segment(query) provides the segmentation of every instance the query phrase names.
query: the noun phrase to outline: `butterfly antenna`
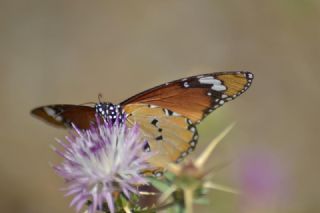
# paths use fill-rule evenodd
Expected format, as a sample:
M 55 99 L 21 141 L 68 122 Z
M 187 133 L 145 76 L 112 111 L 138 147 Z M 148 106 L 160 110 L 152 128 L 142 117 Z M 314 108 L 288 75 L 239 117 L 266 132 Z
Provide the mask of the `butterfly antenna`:
M 100 92 L 98 95 L 98 99 L 99 103 L 102 103 L 102 101 L 101 101 L 103 96 Z

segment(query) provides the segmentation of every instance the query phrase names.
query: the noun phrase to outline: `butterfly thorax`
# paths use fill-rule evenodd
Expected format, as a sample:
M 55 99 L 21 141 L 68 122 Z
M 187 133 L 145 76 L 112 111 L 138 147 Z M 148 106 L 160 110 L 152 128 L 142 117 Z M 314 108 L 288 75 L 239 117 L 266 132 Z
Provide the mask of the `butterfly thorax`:
M 122 124 L 125 118 L 124 112 L 120 105 L 116 104 L 113 104 L 109 102 L 101 102 L 96 104 L 95 105 L 95 109 L 97 114 L 98 114 L 107 120 L 111 121 L 113 123 L 118 120 Z

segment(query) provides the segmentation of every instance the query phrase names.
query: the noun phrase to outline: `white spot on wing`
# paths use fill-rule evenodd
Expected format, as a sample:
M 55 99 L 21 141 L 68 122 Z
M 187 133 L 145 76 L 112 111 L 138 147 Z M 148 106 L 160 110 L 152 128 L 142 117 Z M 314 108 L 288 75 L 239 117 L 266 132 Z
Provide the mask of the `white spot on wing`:
M 191 153 L 194 149 L 195 148 L 191 147 L 188 149 L 188 153 Z
M 174 111 L 172 115 L 175 116 L 181 116 L 181 115 L 175 112 Z
M 49 107 L 44 107 L 44 110 L 49 116 L 54 117 L 56 116 L 56 111 L 53 109 Z
M 59 122 L 63 121 L 63 117 L 62 116 L 58 116 L 54 118 L 56 119 L 55 120 Z
M 192 123 L 193 122 L 189 119 L 186 119 L 187 122 L 190 126 Z
M 218 91 L 225 91 L 226 89 L 227 88 L 223 85 L 219 85 L 213 84 L 214 85 L 210 88 L 213 90 Z
M 212 76 L 206 76 L 208 77 L 203 77 L 199 79 L 199 82 L 202 84 L 211 84 L 216 85 L 214 84 L 218 85 L 221 85 L 221 81 L 213 78 Z

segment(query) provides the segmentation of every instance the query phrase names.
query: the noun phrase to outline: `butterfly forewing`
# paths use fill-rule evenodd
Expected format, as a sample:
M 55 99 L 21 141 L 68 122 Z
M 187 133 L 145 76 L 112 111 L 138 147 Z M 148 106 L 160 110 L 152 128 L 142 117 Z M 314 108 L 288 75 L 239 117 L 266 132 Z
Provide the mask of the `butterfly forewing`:
M 47 105 L 49 106 L 44 106 L 36 108 L 30 112 L 33 114 L 33 115 L 49 123 L 59 127 L 70 127 L 71 123 L 75 124 L 78 128 L 82 129 L 86 129 L 89 128 L 91 123 L 95 121 L 95 110 L 93 107 L 77 105 Z
M 190 119 L 195 123 L 201 121 L 204 117 L 215 109 L 221 106 L 226 102 L 232 100 L 244 92 L 251 84 L 253 78 L 253 74 L 249 72 L 244 72 L 226 72 L 207 74 L 195 76 L 178 80 L 164 84 L 141 93 L 132 97 L 121 103 L 122 107 L 129 107 L 130 104 L 140 103 L 158 106 L 180 114 Z

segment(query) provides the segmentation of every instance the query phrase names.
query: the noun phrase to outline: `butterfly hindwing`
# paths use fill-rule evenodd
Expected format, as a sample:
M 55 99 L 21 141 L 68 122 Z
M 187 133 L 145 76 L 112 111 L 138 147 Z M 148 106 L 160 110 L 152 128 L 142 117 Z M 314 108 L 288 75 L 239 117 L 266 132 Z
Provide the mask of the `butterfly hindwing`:
M 94 122 L 95 118 L 95 110 L 93 107 L 77 105 L 61 105 L 57 104 L 59 105 L 51 105 L 39 107 L 32 110 L 31 113 L 32 114 L 37 117 L 54 125 L 60 127 L 70 127 L 71 123 L 75 124 L 78 128 L 82 129 L 86 129 L 90 127 L 91 122 Z
M 189 77 L 164 84 L 141 93 L 130 98 L 121 103 L 123 107 L 131 104 L 140 103 L 158 106 L 180 114 L 190 119 L 194 123 L 199 122 L 208 114 L 228 101 L 232 100 L 246 91 L 251 84 L 253 78 L 253 74 L 249 72 L 240 71 L 238 72 L 224 72 L 207 74 Z
M 155 166 L 164 168 L 169 162 L 179 162 L 189 153 L 193 151 L 197 143 L 198 137 L 197 129 L 190 119 L 164 108 L 153 105 L 143 104 L 131 104 L 124 108 L 127 114 L 127 119 L 130 125 L 136 123 L 139 125 L 143 135 L 148 142 L 150 149 L 157 154 L 149 161 Z

